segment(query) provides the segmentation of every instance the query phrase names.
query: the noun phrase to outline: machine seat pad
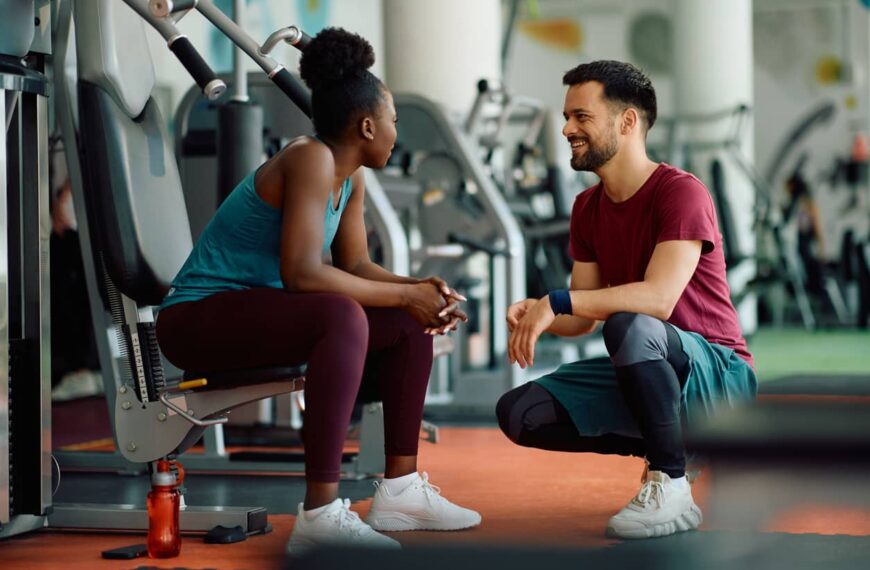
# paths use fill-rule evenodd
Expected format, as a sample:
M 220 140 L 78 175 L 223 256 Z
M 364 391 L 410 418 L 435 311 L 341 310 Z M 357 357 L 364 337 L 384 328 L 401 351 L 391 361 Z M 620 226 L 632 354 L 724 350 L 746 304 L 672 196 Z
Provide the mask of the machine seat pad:
M 298 365 L 284 366 L 276 366 L 234 370 L 205 372 L 197 371 L 186 371 L 183 376 L 184 380 L 192 380 L 202 378 L 208 379 L 208 385 L 198 390 L 205 390 L 220 389 L 240 386 L 244 385 L 261 384 L 299 378 L 304 378 L 307 365 L 303 363 Z

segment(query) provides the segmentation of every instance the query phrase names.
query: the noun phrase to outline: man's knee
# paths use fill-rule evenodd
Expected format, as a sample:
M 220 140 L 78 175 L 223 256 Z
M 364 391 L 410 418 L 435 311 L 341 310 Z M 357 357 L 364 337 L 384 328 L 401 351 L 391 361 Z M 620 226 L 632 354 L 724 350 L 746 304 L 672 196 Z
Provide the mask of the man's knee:
M 612 355 L 617 352 L 636 317 L 642 316 L 637 313 L 625 312 L 617 312 L 608 317 L 604 323 L 602 333 L 608 353 Z
M 496 406 L 496 414 L 499 427 L 508 439 L 519 445 L 528 445 L 528 435 L 543 426 L 555 422 L 555 412 L 552 398 L 546 390 L 533 382 L 529 382 L 502 395 Z
M 529 382 L 502 395 L 498 401 L 496 407 L 496 414 L 499 427 L 506 437 L 514 443 L 520 444 L 523 431 L 527 405 L 524 401 L 524 396 L 533 385 L 533 383 Z
M 614 366 L 627 366 L 645 361 L 666 359 L 668 355 L 668 339 L 665 324 L 659 319 L 643 314 L 624 312 L 613 313 L 605 322 L 603 332 L 605 344 Z

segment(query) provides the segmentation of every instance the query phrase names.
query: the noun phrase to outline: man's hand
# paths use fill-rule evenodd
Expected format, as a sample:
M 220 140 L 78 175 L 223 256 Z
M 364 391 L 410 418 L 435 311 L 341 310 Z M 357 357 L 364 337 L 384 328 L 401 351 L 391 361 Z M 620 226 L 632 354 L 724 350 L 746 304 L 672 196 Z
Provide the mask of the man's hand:
M 544 297 L 527 307 L 524 314 L 512 330 L 508 345 L 508 354 L 510 363 L 518 363 L 521 368 L 534 365 L 534 349 L 540 335 L 549 328 L 555 319 L 555 315 L 551 308 L 548 297 Z
M 529 298 L 521 301 L 516 302 L 510 305 L 507 311 L 506 321 L 510 332 L 513 332 L 519 322 L 531 307 L 535 305 L 538 301 L 538 299 Z

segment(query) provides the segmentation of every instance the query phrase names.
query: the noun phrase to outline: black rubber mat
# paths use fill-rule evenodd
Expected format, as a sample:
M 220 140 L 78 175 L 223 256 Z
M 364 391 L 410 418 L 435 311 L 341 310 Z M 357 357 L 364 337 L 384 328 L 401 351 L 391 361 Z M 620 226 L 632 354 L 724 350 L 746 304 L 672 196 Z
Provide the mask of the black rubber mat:
M 502 570 L 528 570 L 532 568 L 614 569 L 673 570 L 731 570 L 814 569 L 863 570 L 870 567 L 870 537 L 830 536 L 806 534 L 705 532 L 689 532 L 665 538 L 621 542 L 608 548 L 583 550 L 562 550 L 550 548 L 518 548 L 510 545 L 438 547 L 406 547 L 401 550 L 328 549 L 314 552 L 303 558 L 289 561 L 285 567 L 295 570 L 345 570 L 349 568 L 377 568 L 381 570 L 431 570 L 447 568 L 454 570 L 476 570 L 487 568 Z
M 817 395 L 840 396 L 870 396 L 870 375 L 828 375 L 809 374 L 789 376 L 759 383 L 759 395 Z

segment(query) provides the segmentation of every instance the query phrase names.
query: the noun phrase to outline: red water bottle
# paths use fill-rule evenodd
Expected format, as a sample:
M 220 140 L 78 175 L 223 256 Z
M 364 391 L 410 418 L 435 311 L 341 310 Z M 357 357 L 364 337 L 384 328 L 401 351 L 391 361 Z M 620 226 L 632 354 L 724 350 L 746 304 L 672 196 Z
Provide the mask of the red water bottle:
M 159 461 L 157 470 L 152 476 L 152 487 L 147 498 L 147 506 L 149 521 L 147 544 L 148 553 L 150 558 L 169 558 L 179 556 L 181 544 L 179 521 L 180 503 L 180 498 L 175 475 L 169 470 L 169 461 Z

